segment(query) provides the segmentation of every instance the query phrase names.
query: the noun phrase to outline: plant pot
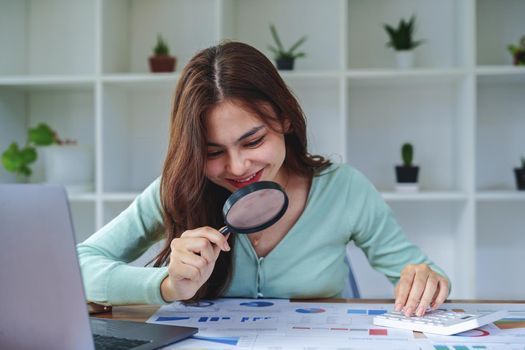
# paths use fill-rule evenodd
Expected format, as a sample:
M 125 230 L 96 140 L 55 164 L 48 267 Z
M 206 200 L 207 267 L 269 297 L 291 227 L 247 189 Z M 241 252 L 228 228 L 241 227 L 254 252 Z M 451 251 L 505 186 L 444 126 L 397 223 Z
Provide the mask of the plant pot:
M 525 65 L 525 50 L 523 51 L 519 51 L 513 54 L 513 63 L 516 67 L 517 66 Z
M 401 69 L 409 69 L 413 67 L 414 65 L 414 50 L 402 50 L 400 51 L 396 51 L 396 59 L 397 67 Z
M 172 56 L 164 55 L 154 55 L 156 56 L 151 56 L 149 59 L 150 68 L 151 72 L 157 73 L 164 72 L 173 72 L 175 69 L 176 62 L 176 58 Z
M 397 183 L 396 186 L 396 190 L 401 191 L 409 191 L 413 192 L 419 190 L 418 179 L 419 170 L 419 166 L 395 166 L 396 174 L 396 179 Z
M 514 170 L 516 181 L 516 185 L 518 190 L 525 190 L 525 168 L 515 168 Z
M 276 65 L 278 70 L 293 70 L 294 66 L 294 59 L 292 58 L 290 59 L 286 58 L 284 59 L 276 59 Z
M 56 145 L 44 148 L 45 173 L 46 183 L 58 184 L 63 185 L 68 192 L 86 192 L 93 191 L 93 156 L 91 148 L 87 146 L 75 145 Z

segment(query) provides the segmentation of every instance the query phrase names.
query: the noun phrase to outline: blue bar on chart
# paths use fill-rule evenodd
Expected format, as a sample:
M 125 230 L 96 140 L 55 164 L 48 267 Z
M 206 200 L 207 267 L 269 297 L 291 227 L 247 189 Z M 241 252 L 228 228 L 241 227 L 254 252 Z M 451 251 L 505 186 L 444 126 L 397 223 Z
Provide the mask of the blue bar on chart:
M 364 309 L 348 309 L 347 312 L 349 314 L 359 314 L 366 315 L 366 310 Z
M 488 348 L 484 345 L 474 345 L 470 346 L 464 345 L 454 345 L 450 346 L 444 345 L 434 345 L 434 349 L 437 350 L 461 350 L 480 349 L 486 349 Z
M 204 336 L 194 335 L 190 338 L 197 339 L 203 341 L 211 342 L 215 343 L 224 344 L 235 346 L 238 344 L 240 338 L 238 337 L 210 337 Z
M 207 317 L 203 316 L 198 319 L 198 322 L 217 322 L 220 320 L 229 320 L 232 318 L 228 317 Z
M 191 318 L 189 317 L 182 317 L 172 316 L 174 317 L 166 316 L 161 316 L 156 319 L 156 321 L 166 322 L 164 321 L 175 321 L 188 320 Z
M 388 311 L 384 310 L 368 310 L 368 315 L 381 315 L 386 313 Z
M 383 314 L 387 312 L 387 310 L 379 309 L 348 309 L 347 312 L 348 314 L 359 315 L 379 315 Z

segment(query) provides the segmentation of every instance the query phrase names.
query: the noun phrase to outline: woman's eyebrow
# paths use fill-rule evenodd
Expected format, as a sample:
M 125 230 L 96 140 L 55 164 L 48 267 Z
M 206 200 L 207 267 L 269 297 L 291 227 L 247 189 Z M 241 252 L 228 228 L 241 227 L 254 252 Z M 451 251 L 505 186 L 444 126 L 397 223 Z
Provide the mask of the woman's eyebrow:
M 251 129 L 238 138 L 236 142 L 235 140 L 235 144 L 237 144 L 243 140 L 253 135 L 263 128 L 265 128 L 265 125 L 261 125 Z M 213 146 L 220 147 L 221 145 L 212 142 L 208 142 L 207 145 L 209 146 Z

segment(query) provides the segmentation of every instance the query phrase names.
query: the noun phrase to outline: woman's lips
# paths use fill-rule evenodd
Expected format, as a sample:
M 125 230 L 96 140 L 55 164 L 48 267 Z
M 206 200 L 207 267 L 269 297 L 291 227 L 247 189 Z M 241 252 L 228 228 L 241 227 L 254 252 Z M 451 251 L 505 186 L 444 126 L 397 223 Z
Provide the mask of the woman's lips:
M 237 188 L 241 188 L 246 186 L 252 183 L 259 181 L 261 177 L 263 170 L 264 169 L 262 169 L 257 172 L 246 178 L 244 178 L 248 180 L 239 181 L 231 179 L 226 179 L 230 184 Z

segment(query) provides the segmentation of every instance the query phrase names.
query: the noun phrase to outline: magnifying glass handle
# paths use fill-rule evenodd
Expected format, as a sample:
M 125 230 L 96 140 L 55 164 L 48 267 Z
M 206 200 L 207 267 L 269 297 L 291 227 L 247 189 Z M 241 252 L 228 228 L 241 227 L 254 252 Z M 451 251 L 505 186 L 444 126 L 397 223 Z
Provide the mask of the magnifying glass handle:
M 223 227 L 218 231 L 222 234 L 225 235 L 232 232 L 229 228 L 228 226 L 225 226 Z

